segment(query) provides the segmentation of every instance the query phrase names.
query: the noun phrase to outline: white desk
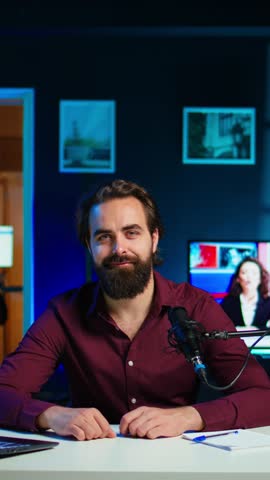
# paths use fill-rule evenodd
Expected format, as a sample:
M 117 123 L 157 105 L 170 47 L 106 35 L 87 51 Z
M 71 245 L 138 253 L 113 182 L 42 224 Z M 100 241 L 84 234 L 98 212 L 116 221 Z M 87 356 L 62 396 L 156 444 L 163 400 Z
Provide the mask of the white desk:
M 204 445 L 190 443 L 189 441 L 179 438 L 169 438 L 153 440 L 126 438 L 105 439 L 82 442 L 75 441 L 57 437 L 52 434 L 50 438 L 56 439 L 61 443 L 53 449 L 0 459 L 0 480 L 75 480 L 193 480 L 209 480 L 226 479 L 231 480 L 264 479 L 270 480 L 270 448 L 257 449 L 234 452 L 228 452 Z M 44 436 L 0 430 L 1 435 L 17 436 L 47 439 Z M 255 430 L 270 435 L 270 426 Z

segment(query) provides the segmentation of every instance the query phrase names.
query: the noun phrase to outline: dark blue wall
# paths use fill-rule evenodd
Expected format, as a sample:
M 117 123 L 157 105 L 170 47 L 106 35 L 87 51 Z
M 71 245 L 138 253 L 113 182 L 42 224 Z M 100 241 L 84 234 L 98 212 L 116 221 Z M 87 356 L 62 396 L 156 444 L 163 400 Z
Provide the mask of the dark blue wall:
M 85 34 L 53 34 L 48 32 L 0 37 L 1 53 L 1 83 L 3 87 L 33 87 L 36 93 L 35 172 L 35 203 L 34 207 L 35 229 L 35 316 L 39 315 L 52 295 L 83 283 L 86 277 L 85 252 L 76 239 L 75 226 L 75 209 L 81 194 L 114 177 L 128 178 L 144 185 L 157 199 L 165 225 L 166 235 L 160 244 L 165 261 L 159 271 L 176 281 L 187 280 L 187 239 L 224 239 L 231 240 L 270 239 L 270 232 L 261 232 L 259 225 L 261 206 L 260 188 L 263 174 L 263 124 L 265 85 L 266 40 L 253 38 L 207 38 L 96 36 Z M 257 108 L 257 166 L 191 166 L 181 164 L 182 144 L 182 107 L 193 106 L 248 106 Z M 58 127 L 60 99 L 115 99 L 117 104 L 116 143 L 117 170 L 115 174 L 59 174 L 58 169 Z

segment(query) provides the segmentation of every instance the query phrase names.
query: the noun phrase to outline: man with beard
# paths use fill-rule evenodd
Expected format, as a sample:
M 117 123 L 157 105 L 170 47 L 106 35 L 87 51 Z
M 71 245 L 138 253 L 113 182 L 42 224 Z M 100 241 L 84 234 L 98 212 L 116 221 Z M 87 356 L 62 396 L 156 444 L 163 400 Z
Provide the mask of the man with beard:
M 270 402 L 270 382 L 266 373 L 252 355 L 243 374 L 233 383 L 246 358 L 247 348 L 241 340 L 236 338 L 227 342 L 213 341 L 205 345 L 204 352 L 209 367 L 221 385 L 232 384 L 225 397 L 196 404 L 198 378 L 191 364 L 186 361 L 184 355 L 169 347 L 168 340 L 169 321 L 168 312 L 171 307 L 184 307 L 189 317 L 201 323 L 207 331 L 217 330 L 234 330 L 233 324 L 217 303 L 205 292 L 185 283 L 178 284 L 166 279 L 152 268 L 158 263 L 158 242 L 163 231 L 157 207 L 147 191 L 135 183 L 123 180 L 114 180 L 83 201 L 78 212 L 78 230 L 80 240 L 90 251 L 99 281 L 87 284 L 51 299 L 47 309 L 28 331 L 16 352 L 5 359 L 0 371 L 0 425 L 10 427 L 21 428 L 33 431 L 52 428 L 58 435 L 72 435 L 79 440 L 116 437 L 110 424 L 120 424 L 120 433 L 149 438 L 178 436 L 185 430 L 215 430 L 256 427 L 270 424 L 270 412 L 265 406 Z M 60 361 L 64 366 L 69 378 L 72 401 L 72 407 L 59 406 L 31 397 L 49 377 Z

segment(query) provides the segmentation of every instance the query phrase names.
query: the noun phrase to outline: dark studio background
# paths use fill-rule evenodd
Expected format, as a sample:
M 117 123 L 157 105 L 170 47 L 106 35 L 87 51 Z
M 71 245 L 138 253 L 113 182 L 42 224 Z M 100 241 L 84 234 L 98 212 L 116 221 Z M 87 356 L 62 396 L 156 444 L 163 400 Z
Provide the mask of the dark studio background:
M 113 178 L 128 178 L 145 186 L 157 200 L 165 226 L 165 236 L 160 245 L 165 262 L 160 269 L 162 274 L 178 282 L 187 280 L 187 243 L 189 239 L 228 240 L 270 240 L 267 199 L 264 183 L 268 157 L 265 147 L 267 85 L 267 52 L 270 34 L 268 11 L 253 10 L 235 10 L 226 16 L 222 8 L 209 11 L 200 8 L 184 9 L 180 12 L 162 11 L 145 10 L 106 8 L 81 8 L 65 10 L 50 9 L 33 11 L 21 8 L 0 18 L 1 81 L 2 87 L 30 87 L 35 89 L 35 129 L 34 242 L 35 318 L 43 311 L 50 297 L 67 289 L 78 286 L 86 281 L 86 254 L 76 238 L 75 225 L 75 212 L 78 201 L 82 194 Z M 182 110 L 184 106 L 256 107 L 257 128 L 256 151 L 257 160 L 254 166 L 182 165 Z M 111 99 L 116 101 L 116 174 L 59 174 L 58 167 L 59 99 Z

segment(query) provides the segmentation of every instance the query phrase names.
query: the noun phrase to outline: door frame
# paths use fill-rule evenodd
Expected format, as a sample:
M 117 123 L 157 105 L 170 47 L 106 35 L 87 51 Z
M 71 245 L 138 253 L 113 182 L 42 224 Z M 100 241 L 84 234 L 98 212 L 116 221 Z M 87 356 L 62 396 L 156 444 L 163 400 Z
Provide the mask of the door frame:
M 34 188 L 34 89 L 30 88 L 0 88 L 0 105 L 9 105 L 19 104 L 23 106 L 22 158 L 23 192 L 23 284 L 23 332 L 25 333 L 34 320 L 34 248 L 33 225 L 33 210 Z

